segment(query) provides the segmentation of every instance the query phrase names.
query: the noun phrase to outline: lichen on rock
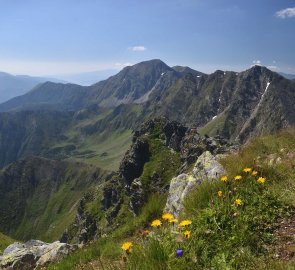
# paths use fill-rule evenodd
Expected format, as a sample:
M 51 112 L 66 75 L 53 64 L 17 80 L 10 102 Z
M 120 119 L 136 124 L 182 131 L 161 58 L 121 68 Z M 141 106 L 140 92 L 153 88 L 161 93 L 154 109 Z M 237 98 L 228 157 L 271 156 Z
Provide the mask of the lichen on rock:
M 24 270 L 39 269 L 44 266 L 48 264 L 56 261 L 61 259 L 78 248 L 77 245 L 71 245 L 57 241 L 52 243 L 46 243 L 39 240 L 31 240 L 23 244 L 16 242 L 7 247 L 4 251 L 2 256 L 0 256 L 0 269 L 6 270 L 10 269 L 19 270 Z
M 205 151 L 202 155 L 200 155 L 195 164 L 193 170 L 191 174 L 181 174 L 171 180 L 167 202 L 165 207 L 165 211 L 173 214 L 177 217 L 183 208 L 183 204 L 184 200 L 190 191 L 196 186 L 201 184 L 207 180 L 211 181 L 219 177 L 223 174 L 225 174 L 225 170 L 222 165 L 218 161 L 218 156 L 213 156 L 209 151 Z

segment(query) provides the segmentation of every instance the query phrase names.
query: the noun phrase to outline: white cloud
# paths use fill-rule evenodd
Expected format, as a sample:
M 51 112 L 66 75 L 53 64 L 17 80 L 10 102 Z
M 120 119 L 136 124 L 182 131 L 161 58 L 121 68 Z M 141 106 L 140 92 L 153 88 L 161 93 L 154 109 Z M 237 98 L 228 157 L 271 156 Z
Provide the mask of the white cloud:
M 261 65 L 261 61 L 259 60 L 254 60 L 251 62 L 255 65 Z
M 134 46 L 129 48 L 133 51 L 145 51 L 148 49 L 144 46 Z
M 291 7 L 293 8 L 288 8 L 280 10 L 275 13 L 276 17 L 284 19 L 290 17 L 295 17 L 295 7 Z
M 277 70 L 279 68 L 277 66 L 271 65 L 269 66 L 267 66 L 267 68 L 273 70 Z

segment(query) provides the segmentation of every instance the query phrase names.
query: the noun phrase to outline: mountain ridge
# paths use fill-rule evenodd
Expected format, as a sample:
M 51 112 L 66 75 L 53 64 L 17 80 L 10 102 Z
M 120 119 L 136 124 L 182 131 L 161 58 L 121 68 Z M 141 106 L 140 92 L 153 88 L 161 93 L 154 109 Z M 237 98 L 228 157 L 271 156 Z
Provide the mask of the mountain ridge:
M 19 96 L 24 94 L 30 90 L 34 87 L 47 81 L 57 82 L 61 82 L 66 83 L 64 82 L 66 81 L 53 78 L 49 78 L 37 77 L 25 75 L 14 75 L 4 72 L 0 72 L 0 103 L 4 102 L 14 97 Z
M 114 109 L 119 105 L 138 104 L 141 109 L 137 121 L 138 123 L 151 117 L 163 116 L 185 124 L 194 125 L 209 135 L 219 134 L 231 140 L 245 141 L 256 135 L 262 135 L 279 129 L 294 124 L 295 118 L 292 103 L 295 103 L 294 82 L 287 79 L 265 67 L 256 65 L 242 72 L 224 71 L 218 70 L 211 74 L 205 74 L 186 67 L 177 66 L 172 69 L 160 60 L 156 59 L 139 63 L 133 66 L 126 67 L 117 74 L 105 80 L 88 87 L 84 87 L 73 84 L 62 84 L 46 83 L 34 89 L 23 96 L 11 100 L 0 105 L 0 111 L 15 110 L 36 110 L 47 109 L 65 111 L 78 111 L 91 106 Z M 277 105 L 277 111 L 271 110 Z

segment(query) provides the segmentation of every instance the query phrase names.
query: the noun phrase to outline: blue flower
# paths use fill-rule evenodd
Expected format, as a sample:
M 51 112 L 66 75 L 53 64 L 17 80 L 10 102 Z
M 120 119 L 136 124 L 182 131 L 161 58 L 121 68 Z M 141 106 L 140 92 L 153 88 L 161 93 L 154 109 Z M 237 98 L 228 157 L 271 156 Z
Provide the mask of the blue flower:
M 177 249 L 176 252 L 176 257 L 178 257 L 178 258 L 183 256 L 183 250 L 181 249 Z

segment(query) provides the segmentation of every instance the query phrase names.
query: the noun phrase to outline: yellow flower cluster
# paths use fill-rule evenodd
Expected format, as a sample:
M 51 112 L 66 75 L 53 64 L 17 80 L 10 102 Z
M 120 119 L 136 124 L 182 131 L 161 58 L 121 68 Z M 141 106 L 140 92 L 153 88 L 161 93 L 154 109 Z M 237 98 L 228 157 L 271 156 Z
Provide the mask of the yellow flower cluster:
M 219 179 L 223 182 L 227 182 L 228 181 L 228 177 L 227 176 L 223 176 Z
M 158 219 L 154 220 L 153 220 L 151 224 L 152 227 L 160 227 L 162 224 L 162 222 Z
M 247 167 L 243 169 L 244 174 L 245 173 L 248 173 L 255 177 L 256 175 L 257 177 L 258 172 L 249 167 Z M 242 205 L 242 201 L 240 198 L 236 198 L 233 205 L 238 207 Z M 260 177 L 257 179 L 257 183 L 262 184 L 263 184 L 266 182 L 266 178 L 264 177 Z M 227 182 L 228 181 L 228 177 L 227 176 L 223 176 L 219 179 L 223 182 Z M 234 178 L 235 181 L 238 181 L 242 179 L 243 177 L 240 175 L 236 175 Z M 219 190 L 217 193 L 218 198 L 219 197 L 223 197 L 223 191 Z M 234 192 L 235 191 L 238 189 L 234 188 Z
M 173 218 L 174 220 L 174 216 L 172 214 L 168 213 L 164 213 L 162 216 L 162 219 L 168 221 L 172 220 Z
M 188 226 L 192 224 L 192 221 L 190 220 L 184 220 L 180 222 L 179 225 L 180 227 L 184 227 Z
M 267 179 L 263 177 L 259 177 L 257 181 L 259 184 L 264 184 L 266 180 Z
M 247 168 L 249 167 L 245 168 L 244 167 L 243 172 L 248 173 L 250 173 L 252 170 L 252 168 Z
M 252 172 L 252 176 L 255 176 L 259 173 L 257 171 L 253 170 Z
M 132 251 L 132 246 L 133 246 L 132 242 L 124 242 L 121 248 L 128 253 L 128 252 L 131 253 Z
M 238 175 L 234 177 L 234 181 L 235 179 L 237 181 L 242 179 L 242 176 L 240 175 Z
M 242 200 L 240 199 L 236 199 L 234 203 L 236 207 L 237 206 L 241 206 L 242 202 Z
M 250 173 L 253 177 L 257 176 L 258 172 L 249 167 L 247 167 L 243 169 L 244 174 L 245 173 Z M 259 177 L 257 181 L 260 184 L 264 184 L 266 180 L 264 177 Z M 223 182 L 227 182 L 228 180 L 228 176 L 224 175 L 225 176 L 221 176 L 220 181 Z M 235 181 L 238 181 L 242 179 L 243 178 L 242 175 L 236 175 L 234 178 Z M 222 197 L 222 191 L 218 191 L 218 197 Z
M 162 218 L 163 220 L 168 222 L 172 224 L 178 223 L 178 221 L 172 214 L 168 213 L 164 213 L 162 216 Z M 162 221 L 160 219 L 156 219 L 152 221 L 151 226 L 154 227 L 160 227 L 162 225 Z
M 184 237 L 186 238 L 190 238 L 191 236 L 191 232 L 187 230 L 184 232 L 183 233 Z

